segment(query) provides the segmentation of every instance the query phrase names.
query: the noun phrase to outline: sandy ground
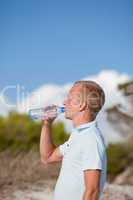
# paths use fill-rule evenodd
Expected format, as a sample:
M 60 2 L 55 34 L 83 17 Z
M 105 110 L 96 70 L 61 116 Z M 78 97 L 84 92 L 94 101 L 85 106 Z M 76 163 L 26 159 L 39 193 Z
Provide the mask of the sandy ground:
M 48 188 L 42 191 L 17 191 L 12 195 L 14 195 L 13 199 L 16 200 L 52 200 L 53 198 L 53 192 L 49 189 Z
M 33 186 L 31 183 L 21 186 L 15 186 L 9 185 L 4 187 L 0 192 L 0 200 L 53 200 L 53 194 L 55 182 L 55 180 L 46 180 L 48 181 L 33 183 Z
M 41 186 L 35 186 L 35 185 L 27 189 L 17 189 L 13 191 L 10 191 L 10 196 L 9 194 L 9 189 L 8 191 L 8 196 L 6 191 L 6 195 L 0 196 L 0 200 L 53 200 L 53 189 L 50 187 L 48 187 L 44 189 L 43 185 Z M 122 186 L 110 184 L 106 184 L 103 194 L 100 200 L 133 200 L 133 186 L 130 186 L 126 185 Z

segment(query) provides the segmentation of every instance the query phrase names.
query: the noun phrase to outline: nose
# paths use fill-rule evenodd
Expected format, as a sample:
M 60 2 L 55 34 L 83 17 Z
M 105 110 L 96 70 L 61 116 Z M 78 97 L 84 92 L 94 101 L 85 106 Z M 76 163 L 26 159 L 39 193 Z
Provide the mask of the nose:
M 64 107 L 66 104 L 66 98 L 63 103 Z
M 64 105 L 65 107 L 67 103 L 67 98 L 65 98 L 63 103 Z

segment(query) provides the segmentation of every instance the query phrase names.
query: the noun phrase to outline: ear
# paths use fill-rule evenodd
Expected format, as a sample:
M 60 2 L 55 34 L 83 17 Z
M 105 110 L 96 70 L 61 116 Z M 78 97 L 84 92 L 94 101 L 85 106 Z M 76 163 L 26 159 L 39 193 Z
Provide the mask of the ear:
M 79 110 L 81 111 L 85 110 L 85 109 L 87 105 L 87 101 L 86 103 L 85 101 L 81 103 L 80 106 Z

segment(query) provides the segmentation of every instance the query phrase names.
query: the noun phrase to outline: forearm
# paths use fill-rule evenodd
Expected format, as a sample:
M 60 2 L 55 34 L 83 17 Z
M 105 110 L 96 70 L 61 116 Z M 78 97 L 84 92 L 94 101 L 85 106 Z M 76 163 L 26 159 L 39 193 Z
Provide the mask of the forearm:
M 98 193 L 99 195 L 98 191 L 87 191 L 87 189 L 84 193 L 83 198 L 83 200 L 98 200 Z
M 47 159 L 51 153 L 52 153 L 55 148 L 55 146 L 52 141 L 51 132 L 51 123 L 50 123 L 46 121 L 43 123 L 43 124 L 41 132 L 40 141 L 40 152 L 41 158 L 43 161 L 47 160 Z

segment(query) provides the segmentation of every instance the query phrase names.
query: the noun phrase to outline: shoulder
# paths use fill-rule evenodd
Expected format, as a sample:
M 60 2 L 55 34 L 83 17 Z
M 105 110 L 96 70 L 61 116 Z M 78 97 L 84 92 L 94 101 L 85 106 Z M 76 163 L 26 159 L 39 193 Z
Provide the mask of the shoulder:
M 89 128 L 81 130 L 79 136 L 81 141 L 85 143 L 87 142 L 87 143 L 91 142 L 89 143 L 94 142 L 96 141 L 96 133 L 97 135 L 96 129 L 92 128 Z
M 84 129 L 80 135 L 80 140 L 81 150 L 92 149 L 90 150 L 97 149 L 100 151 L 104 151 L 106 147 L 105 148 L 104 140 L 100 132 L 98 132 L 98 130 L 93 128 L 91 129 L 85 130 Z

